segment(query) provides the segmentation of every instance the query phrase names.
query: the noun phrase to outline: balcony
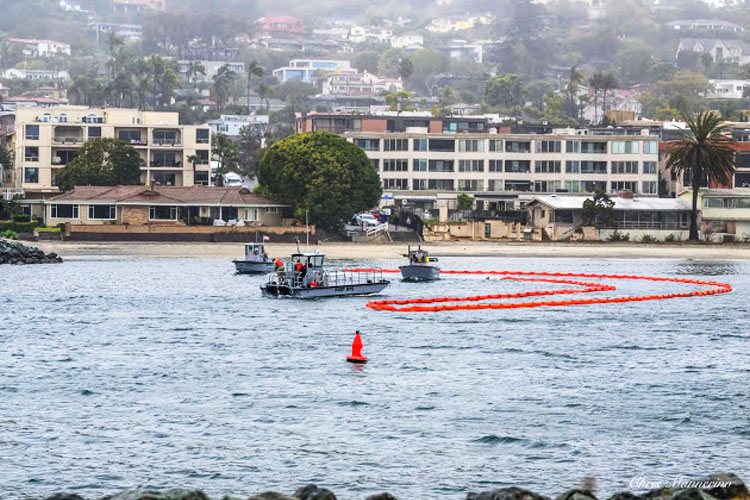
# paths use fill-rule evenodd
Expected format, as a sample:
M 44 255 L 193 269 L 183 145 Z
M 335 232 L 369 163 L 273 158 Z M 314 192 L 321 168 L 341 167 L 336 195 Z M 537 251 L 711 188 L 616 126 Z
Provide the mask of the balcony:
M 73 145 L 82 144 L 84 140 L 83 131 L 82 127 L 61 127 L 59 126 L 54 128 L 54 132 L 52 140 L 52 143 L 56 145 Z
M 155 161 L 151 160 L 150 166 L 156 168 L 182 168 L 182 162 L 177 160 L 172 162 L 166 161 Z

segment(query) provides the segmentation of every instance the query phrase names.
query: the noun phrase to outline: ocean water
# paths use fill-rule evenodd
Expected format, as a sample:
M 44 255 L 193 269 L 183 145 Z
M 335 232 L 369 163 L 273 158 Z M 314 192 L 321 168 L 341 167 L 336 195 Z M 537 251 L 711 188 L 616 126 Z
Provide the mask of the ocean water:
M 600 496 L 629 488 L 634 477 L 669 484 L 675 476 L 730 471 L 750 480 L 750 298 L 749 263 L 656 260 L 440 258 L 442 268 L 612 273 L 691 277 L 728 282 L 735 288 L 731 294 L 661 301 L 510 310 L 398 313 L 365 309 L 368 298 L 343 298 L 307 301 L 261 298 L 261 277 L 235 275 L 230 261 L 219 259 L 72 259 L 59 266 L 0 267 L 0 485 L 3 498 L 36 498 L 65 489 L 93 499 L 126 487 L 196 487 L 217 498 L 225 494 L 244 496 L 271 489 L 287 493 L 311 481 L 334 490 L 340 500 L 357 499 L 385 490 L 400 498 L 464 498 L 466 493 L 514 484 L 551 496 L 580 485 L 584 477 L 597 478 Z M 510 292 L 561 286 L 461 276 L 423 284 L 402 283 L 394 274 L 383 298 L 406 298 Z M 591 295 L 604 296 L 683 291 L 692 285 L 618 280 L 617 291 Z M 355 367 L 345 362 L 355 329 L 361 329 L 368 365 Z M 396 267 L 400 261 L 331 261 L 331 266 Z

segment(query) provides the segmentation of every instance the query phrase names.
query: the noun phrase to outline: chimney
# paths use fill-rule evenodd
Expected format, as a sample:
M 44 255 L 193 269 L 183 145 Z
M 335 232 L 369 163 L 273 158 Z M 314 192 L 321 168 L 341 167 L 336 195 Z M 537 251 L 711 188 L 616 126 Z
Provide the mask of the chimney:
M 633 192 L 628 190 L 622 190 L 618 192 L 618 196 L 621 198 L 626 199 L 633 199 Z

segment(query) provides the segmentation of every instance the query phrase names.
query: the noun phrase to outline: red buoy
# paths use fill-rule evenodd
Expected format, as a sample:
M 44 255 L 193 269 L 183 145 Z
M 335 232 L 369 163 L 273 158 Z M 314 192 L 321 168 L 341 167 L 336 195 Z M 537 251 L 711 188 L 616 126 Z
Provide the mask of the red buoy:
M 360 335 L 359 331 L 357 329 L 352 345 L 352 351 L 351 355 L 346 358 L 347 362 L 354 363 L 363 364 L 367 362 L 367 357 L 363 356 L 361 352 L 363 345 Z

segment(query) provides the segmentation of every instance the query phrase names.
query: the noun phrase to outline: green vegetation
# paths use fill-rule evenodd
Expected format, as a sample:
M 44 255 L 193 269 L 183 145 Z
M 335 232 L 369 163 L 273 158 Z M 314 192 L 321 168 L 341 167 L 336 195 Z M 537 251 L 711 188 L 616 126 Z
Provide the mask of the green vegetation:
M 651 242 L 655 242 L 658 240 L 657 239 L 649 234 L 644 234 L 641 239 L 642 242 L 647 243 Z
M 676 239 L 674 234 L 672 232 L 665 237 L 665 242 L 674 242 L 675 240 Z
M 464 193 L 460 193 L 457 198 L 457 208 L 460 210 L 471 210 L 474 204 L 474 198 Z
M 600 190 L 596 190 L 593 199 L 589 198 L 584 201 L 582 215 L 584 225 L 593 226 L 599 223 L 610 224 L 614 218 L 614 202 L 608 194 Z
M 2 238 L 14 240 L 18 240 L 20 236 L 19 233 L 9 229 L 6 229 L 6 230 L 0 233 L 0 238 Z
M 608 241 L 616 242 L 623 241 L 629 241 L 630 237 L 629 233 L 621 233 L 617 230 L 616 230 L 608 237 Z
M 239 152 L 238 145 L 234 142 L 226 135 L 222 133 L 218 133 L 213 136 L 212 145 L 212 152 L 213 158 L 219 163 L 216 170 L 217 180 L 217 185 L 223 185 L 223 175 L 237 170 L 239 159 Z
M 375 207 L 380 200 L 381 188 L 378 173 L 362 149 L 343 138 L 326 132 L 315 132 L 294 135 L 278 142 L 269 148 L 261 160 L 258 176 L 260 194 L 285 201 L 294 207 L 296 217 L 303 219 L 308 209 L 311 222 L 326 229 L 334 229 L 357 213 Z
M 699 241 L 697 224 L 699 187 L 714 184 L 726 184 L 730 181 L 735 170 L 735 153 L 731 146 L 734 141 L 729 133 L 729 126 L 724 124 L 721 116 L 712 111 L 704 111 L 695 116 L 682 116 L 689 129 L 689 136 L 677 142 L 667 153 L 666 165 L 671 171 L 680 175 L 687 175 L 691 178 L 692 198 L 691 219 L 689 237 L 690 241 Z
M 143 160 L 135 148 L 118 139 L 105 138 L 90 140 L 83 144 L 77 156 L 58 172 L 58 186 L 63 191 L 69 191 L 75 186 L 100 186 L 133 185 L 140 184 L 140 170 Z
M 59 233 L 63 230 L 59 227 L 55 226 L 56 227 L 40 227 L 35 229 L 36 232 L 41 233 Z

